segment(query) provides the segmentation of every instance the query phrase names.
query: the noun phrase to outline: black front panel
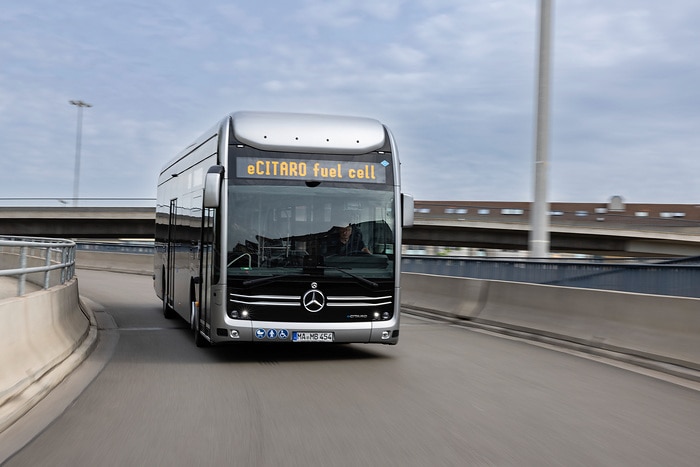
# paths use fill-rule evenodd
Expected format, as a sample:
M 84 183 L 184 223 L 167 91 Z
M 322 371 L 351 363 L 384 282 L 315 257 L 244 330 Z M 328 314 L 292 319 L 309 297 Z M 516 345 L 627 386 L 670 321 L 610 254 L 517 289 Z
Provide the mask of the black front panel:
M 228 289 L 227 306 L 228 315 L 234 318 L 241 318 L 259 321 L 302 322 L 351 322 L 384 321 L 393 318 L 394 300 L 393 281 L 375 282 L 376 288 L 369 285 L 360 283 L 351 278 L 321 278 L 303 277 L 259 285 L 244 286 L 240 280 L 234 280 Z
M 395 274 L 396 206 L 392 154 L 381 152 L 356 155 L 287 153 L 267 152 L 236 144 L 230 147 L 226 229 L 228 290 L 227 311 L 230 318 L 278 322 L 345 323 L 389 320 L 393 318 Z

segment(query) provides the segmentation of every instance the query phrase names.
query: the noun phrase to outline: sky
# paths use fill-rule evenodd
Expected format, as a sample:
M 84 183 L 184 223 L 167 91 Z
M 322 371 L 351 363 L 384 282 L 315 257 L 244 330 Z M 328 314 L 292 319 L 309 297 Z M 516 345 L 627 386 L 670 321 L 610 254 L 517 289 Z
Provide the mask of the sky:
M 534 149 L 539 0 L 196 0 L 5 0 L 0 17 L 0 198 L 69 198 L 73 196 L 78 108 L 68 103 L 78 99 L 93 105 L 83 113 L 79 197 L 154 198 L 160 166 L 222 118 L 237 110 L 285 111 L 364 116 L 378 119 L 391 129 L 400 150 L 403 190 L 419 200 L 530 201 L 534 198 Z M 700 3 L 695 0 L 554 0 L 553 17 L 549 155 L 547 197 L 552 202 L 606 202 L 616 194 L 631 203 L 700 203 Z

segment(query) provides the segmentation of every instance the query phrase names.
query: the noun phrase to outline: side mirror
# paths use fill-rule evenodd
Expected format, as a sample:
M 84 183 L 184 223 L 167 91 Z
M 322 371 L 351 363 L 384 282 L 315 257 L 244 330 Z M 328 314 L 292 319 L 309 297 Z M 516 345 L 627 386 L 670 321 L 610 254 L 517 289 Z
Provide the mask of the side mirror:
M 402 223 L 403 227 L 412 227 L 414 223 L 414 199 L 412 195 L 406 194 L 402 194 Z
M 223 166 L 211 166 L 205 176 L 204 184 L 203 207 L 206 208 L 217 208 L 220 206 L 221 198 L 221 187 L 224 171 Z

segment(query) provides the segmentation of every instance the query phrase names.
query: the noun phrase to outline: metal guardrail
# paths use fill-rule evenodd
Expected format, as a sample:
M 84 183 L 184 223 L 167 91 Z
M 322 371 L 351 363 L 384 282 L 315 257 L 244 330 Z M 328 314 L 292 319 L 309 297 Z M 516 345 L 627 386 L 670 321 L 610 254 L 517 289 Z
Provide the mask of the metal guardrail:
M 409 272 L 504 281 L 631 292 L 635 293 L 700 298 L 700 257 L 648 258 L 614 258 L 596 257 L 588 259 L 577 258 L 563 259 L 496 258 L 480 257 L 436 256 L 403 254 L 402 271 Z M 142 255 L 151 255 L 154 251 L 153 242 L 125 242 L 121 241 L 103 242 L 81 240 L 77 246 L 77 250 Z
M 78 198 L 62 197 L 28 197 L 24 198 L 10 197 L 0 197 L 0 206 L 5 207 L 65 207 L 74 206 L 78 204 L 82 207 L 154 207 L 156 202 L 156 198 L 118 197 L 96 197 L 90 198 L 82 197 Z
M 73 278 L 75 271 L 75 254 L 76 244 L 71 240 L 44 238 L 0 236 L 0 276 L 6 276 L 17 277 L 18 281 L 17 297 L 24 295 L 27 281 L 30 275 L 43 275 L 42 279 L 35 282 L 46 290 L 53 285 L 63 284 Z M 52 274 L 55 270 L 59 273 L 54 275 L 52 284 Z M 14 265 L 18 267 L 10 267 Z
M 78 240 L 76 244 L 77 251 L 90 251 L 116 253 L 153 255 L 155 249 L 153 241 L 100 241 Z
M 413 255 L 404 253 L 402 260 L 402 271 L 409 272 L 504 281 L 631 292 L 635 293 L 700 298 L 700 257 L 666 258 L 613 258 L 597 257 L 586 260 L 580 258 L 560 259 L 499 258 Z M 150 255 L 155 251 L 152 242 L 128 242 L 118 241 L 108 242 L 84 241 L 79 242 L 76 248 L 81 251 L 89 251 Z
M 492 280 L 595 289 L 680 297 L 700 298 L 700 257 L 664 259 L 660 258 L 641 260 L 639 258 L 613 261 L 603 259 L 586 261 L 575 259 L 568 260 L 560 259 L 488 258 L 457 257 L 403 256 L 402 263 L 402 271 L 408 272 Z

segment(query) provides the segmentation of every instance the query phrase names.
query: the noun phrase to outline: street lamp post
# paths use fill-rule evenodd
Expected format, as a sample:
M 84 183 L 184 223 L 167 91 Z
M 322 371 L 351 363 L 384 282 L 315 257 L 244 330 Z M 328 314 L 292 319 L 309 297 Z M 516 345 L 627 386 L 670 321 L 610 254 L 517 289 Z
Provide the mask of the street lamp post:
M 74 206 L 78 205 L 79 188 L 80 168 L 81 149 L 82 129 L 82 124 L 83 108 L 87 107 L 88 108 L 93 106 L 80 100 L 70 100 L 69 103 L 78 107 L 77 125 L 76 146 L 74 181 L 74 188 L 73 192 Z
M 531 229 L 529 242 L 530 250 L 530 256 L 536 258 L 545 258 L 549 256 L 550 246 L 549 204 L 547 200 L 548 154 L 549 124 L 549 96 L 551 33 L 551 14 L 553 0 L 540 0 L 539 45 L 539 56 L 536 121 L 535 143 L 534 184 L 534 199 L 531 215 Z

